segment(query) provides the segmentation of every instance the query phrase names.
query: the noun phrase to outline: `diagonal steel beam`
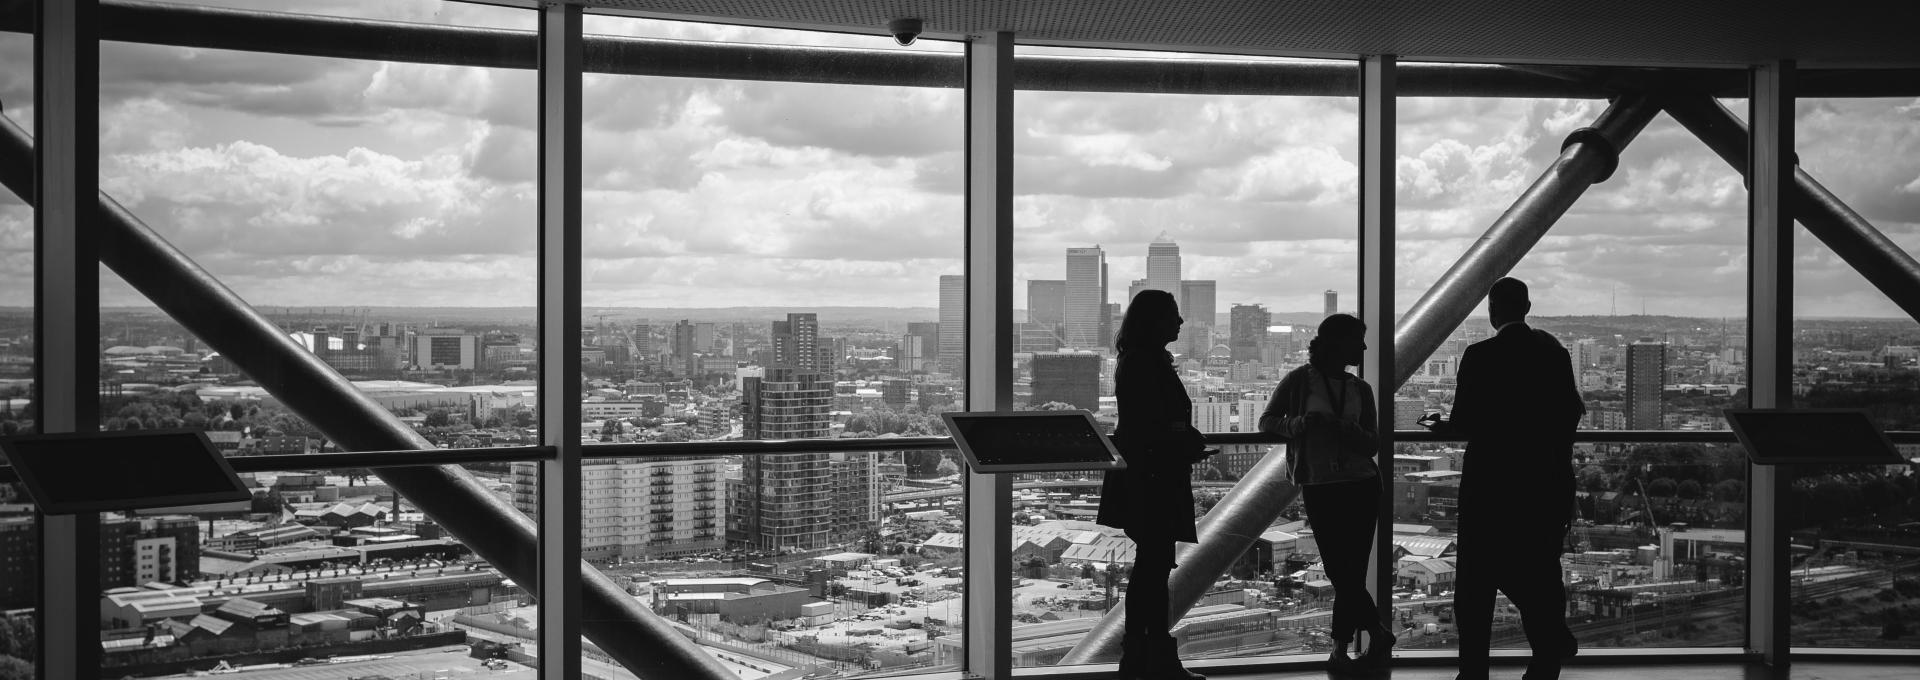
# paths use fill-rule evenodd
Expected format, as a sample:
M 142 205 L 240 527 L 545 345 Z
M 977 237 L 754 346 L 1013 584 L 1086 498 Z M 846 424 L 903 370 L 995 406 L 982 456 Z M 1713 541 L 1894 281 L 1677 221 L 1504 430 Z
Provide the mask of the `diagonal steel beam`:
M 95 212 L 87 217 L 95 221 L 99 260 L 177 321 L 228 358 L 300 416 L 347 450 L 434 449 L 433 445 L 353 386 L 350 382 L 304 348 L 102 191 Z M 537 584 L 538 537 L 533 520 L 489 492 L 471 474 L 456 466 L 377 468 L 380 478 L 523 587 Z M 735 676 L 590 565 L 580 561 L 583 592 L 581 618 L 586 636 L 640 678 L 724 680 Z M 9 120 L 0 122 L 0 182 L 30 204 L 33 200 L 33 139 Z
M 1920 321 L 1920 263 L 1802 169 L 1796 164 L 1787 198 L 1791 215 L 1911 317 Z M 1712 97 L 1701 95 L 1676 95 L 1663 102 L 1667 112 L 1744 176 L 1748 171 L 1748 128 L 1734 114 Z
M 1606 180 L 1617 166 L 1619 151 L 1625 148 L 1660 110 L 1659 103 L 1647 94 L 1629 94 L 1613 100 L 1590 127 L 1575 131 L 1563 144 L 1561 154 L 1543 173 L 1481 237 L 1402 317 L 1394 337 L 1396 358 L 1393 382 L 1382 390 L 1398 389 L 1423 366 L 1429 357 L 1472 312 L 1493 282 L 1508 274 L 1590 185 Z
M 1181 545 L 1176 557 L 1177 566 L 1169 579 L 1170 617 L 1176 624 L 1207 591 L 1252 545 L 1299 493 L 1298 487 L 1285 480 L 1285 457 L 1276 449 L 1267 454 L 1235 484 L 1221 501 L 1199 521 L 1197 544 Z M 1106 614 L 1058 664 L 1066 665 L 1108 662 L 1117 659 L 1124 634 L 1125 601 L 1121 601 Z

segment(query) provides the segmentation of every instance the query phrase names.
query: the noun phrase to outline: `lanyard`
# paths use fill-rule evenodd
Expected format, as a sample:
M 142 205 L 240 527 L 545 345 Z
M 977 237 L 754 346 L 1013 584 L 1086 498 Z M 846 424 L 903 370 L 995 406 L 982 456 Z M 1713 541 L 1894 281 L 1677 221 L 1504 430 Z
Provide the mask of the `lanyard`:
M 1344 380 L 1342 389 L 1336 397 L 1331 381 L 1325 372 L 1317 368 L 1312 369 L 1320 376 L 1324 388 L 1330 401 L 1336 418 L 1344 418 L 1345 390 Z

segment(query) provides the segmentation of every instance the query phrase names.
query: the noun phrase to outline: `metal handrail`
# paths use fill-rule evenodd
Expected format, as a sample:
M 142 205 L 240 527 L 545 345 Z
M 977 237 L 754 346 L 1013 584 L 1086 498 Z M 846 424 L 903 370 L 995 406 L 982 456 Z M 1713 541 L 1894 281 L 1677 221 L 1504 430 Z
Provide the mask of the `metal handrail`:
M 951 437 L 916 437 L 892 439 L 876 438 L 800 440 L 752 440 L 658 443 L 600 444 L 584 446 L 583 459 L 646 457 L 680 457 L 759 456 L 830 452 L 874 452 L 920 450 L 954 450 Z M 275 472 L 318 469 L 381 468 L 551 460 L 556 454 L 552 446 L 462 448 L 458 449 L 404 450 L 229 457 L 228 461 L 237 472 Z M 1576 443 L 1691 443 L 1738 444 L 1738 439 L 1731 430 L 1577 430 L 1573 439 Z M 1207 435 L 1210 445 L 1253 445 L 1286 443 L 1283 437 L 1262 433 L 1216 433 Z M 1464 436 L 1420 430 L 1396 430 L 1392 438 L 1398 443 L 1440 443 L 1465 441 Z M 1920 431 L 1887 431 L 1883 433 L 1895 444 L 1920 444 Z M 17 476 L 8 465 L 0 465 L 0 483 L 17 481 Z
M 549 446 L 530 446 L 526 447 L 497 447 L 458 449 L 405 450 L 230 457 L 226 459 L 236 472 L 270 472 L 301 469 L 382 468 L 510 462 L 527 462 L 553 459 L 557 454 L 556 448 Z

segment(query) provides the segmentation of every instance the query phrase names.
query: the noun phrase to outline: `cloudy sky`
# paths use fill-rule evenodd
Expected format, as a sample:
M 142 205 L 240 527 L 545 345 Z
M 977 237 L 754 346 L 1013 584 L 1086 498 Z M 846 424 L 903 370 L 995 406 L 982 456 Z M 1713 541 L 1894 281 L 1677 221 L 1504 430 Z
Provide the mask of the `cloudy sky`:
M 352 61 L 112 43 L 102 45 L 102 187 L 254 304 L 520 306 L 534 304 L 534 77 L 532 72 Z M 962 95 L 959 91 L 589 75 L 586 93 L 586 298 L 589 306 L 936 306 L 938 274 L 960 272 Z M 1339 289 L 1350 308 L 1356 284 L 1356 105 L 1353 99 L 1022 92 L 1016 98 L 1016 279 L 1063 277 L 1065 247 L 1101 245 L 1108 251 L 1117 303 L 1130 279 L 1143 277 L 1146 244 L 1164 231 L 1181 244 L 1188 278 L 1217 279 L 1219 305 L 1258 301 L 1277 311 L 1317 311 L 1322 289 Z M 1547 314 L 1624 312 L 1736 317 L 1743 310 L 1744 194 L 1738 175 L 1668 118 L 1660 117 L 1629 148 L 1615 178 L 1591 190 L 1515 272 L 1533 281 L 1538 310 Z M 1398 306 L 1409 306 L 1554 158 L 1565 134 L 1592 121 L 1602 101 L 1435 98 L 1400 101 Z M 1920 249 L 1920 100 L 1805 100 L 1797 123 L 1803 165 L 1908 250 Z M 475 26 L 532 29 L 529 11 L 446 2 L 209 0 L 203 3 Z M 1801 238 L 1796 278 L 1802 315 L 1892 316 L 1899 311 L 1810 238 Z M 733 42 L 802 43 L 898 50 L 889 39 L 591 16 L 588 32 Z M 31 304 L 31 213 L 8 195 L 0 198 L 0 306 Z M 0 102 L 8 118 L 31 127 L 30 38 L 0 33 Z M 106 276 L 105 304 L 137 304 L 138 296 Z M 911 50 L 956 51 L 959 46 L 924 41 Z

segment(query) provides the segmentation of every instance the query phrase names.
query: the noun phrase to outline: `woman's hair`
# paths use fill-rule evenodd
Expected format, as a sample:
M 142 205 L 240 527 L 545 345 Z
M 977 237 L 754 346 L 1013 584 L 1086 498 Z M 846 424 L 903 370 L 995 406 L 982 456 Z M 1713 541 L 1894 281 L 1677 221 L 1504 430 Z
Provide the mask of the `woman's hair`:
M 1352 315 L 1342 313 L 1329 316 L 1320 323 L 1316 336 L 1308 343 L 1309 363 L 1319 365 L 1331 359 L 1326 357 L 1327 343 L 1332 342 L 1336 339 L 1361 338 L 1364 334 L 1366 328 L 1364 322 Z
M 1154 337 L 1152 329 L 1157 320 L 1178 316 L 1177 303 L 1170 293 L 1157 289 L 1146 289 L 1133 298 L 1126 309 L 1116 340 L 1116 346 L 1120 351 L 1135 350 L 1163 350 L 1165 343 L 1159 338 Z

